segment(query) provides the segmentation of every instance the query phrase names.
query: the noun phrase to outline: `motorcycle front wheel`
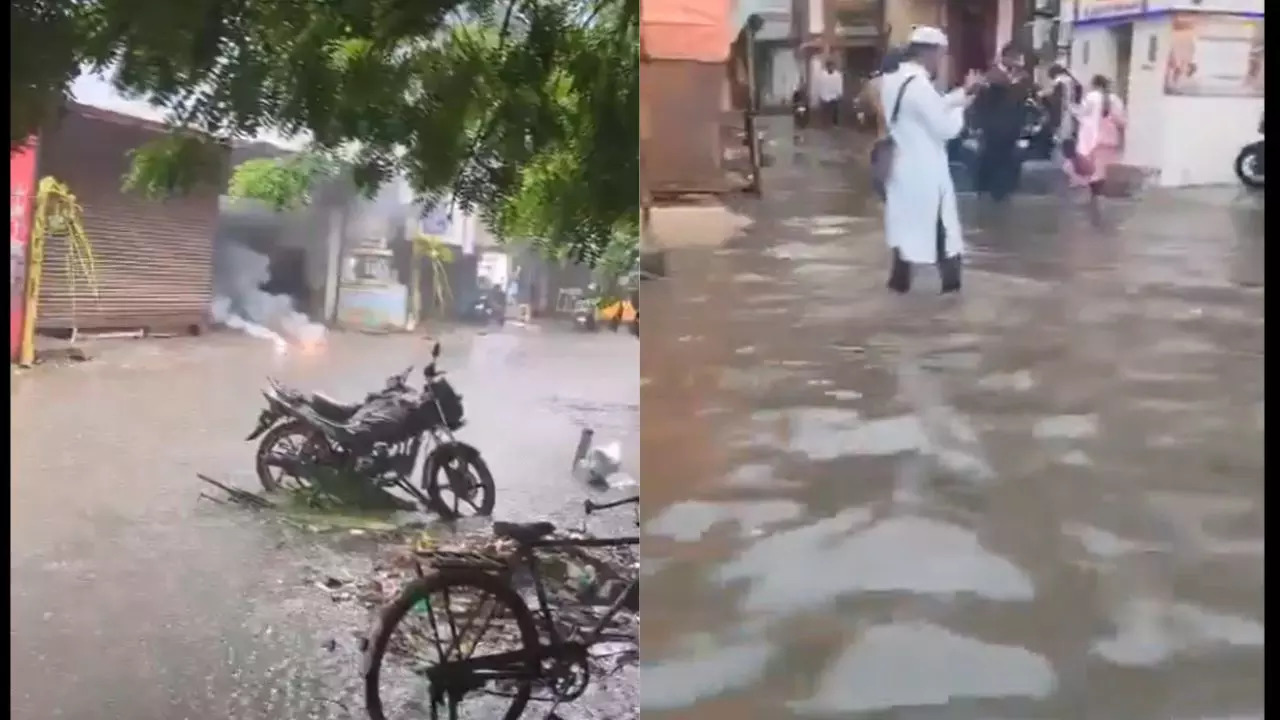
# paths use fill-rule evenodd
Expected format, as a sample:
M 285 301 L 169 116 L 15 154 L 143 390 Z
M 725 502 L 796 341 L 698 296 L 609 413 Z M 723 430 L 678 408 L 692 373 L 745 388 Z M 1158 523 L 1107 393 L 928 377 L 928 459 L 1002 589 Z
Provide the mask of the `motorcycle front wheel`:
M 422 485 L 430 501 L 431 509 L 441 517 L 450 520 L 468 516 L 488 516 L 492 514 L 495 503 L 496 487 L 490 470 L 477 449 L 465 443 L 452 442 L 436 446 L 428 455 L 424 463 Z
M 1264 187 L 1264 174 L 1263 170 L 1264 152 L 1262 143 L 1253 143 L 1242 149 L 1236 158 L 1234 168 L 1237 176 L 1245 186 L 1255 189 L 1260 189 Z

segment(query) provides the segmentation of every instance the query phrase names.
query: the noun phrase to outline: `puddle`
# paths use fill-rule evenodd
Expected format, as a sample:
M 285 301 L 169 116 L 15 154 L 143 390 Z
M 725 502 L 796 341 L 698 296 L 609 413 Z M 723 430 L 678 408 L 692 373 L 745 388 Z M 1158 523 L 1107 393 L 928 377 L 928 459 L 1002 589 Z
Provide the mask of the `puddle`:
M 758 502 L 685 502 L 670 506 L 643 526 L 645 534 L 650 536 L 665 537 L 681 542 L 689 542 L 699 539 L 718 524 L 732 522 L 736 524 L 743 535 L 750 535 L 771 525 L 798 518 L 803 514 L 803 508 L 796 502 L 778 500 Z
M 642 661 L 641 710 L 645 712 L 680 709 L 690 707 L 703 700 L 711 699 L 733 690 L 748 687 L 762 676 L 773 651 L 769 644 L 762 642 L 746 644 L 727 644 L 714 638 L 694 635 L 686 640 L 688 647 L 683 658 L 654 662 Z
M 788 614 L 819 609 L 845 596 L 862 593 L 891 592 L 945 596 L 970 594 L 998 601 L 1028 601 L 1036 595 L 1029 575 L 1011 562 L 982 548 L 973 534 L 961 528 L 925 518 L 912 517 L 890 518 L 871 525 L 869 511 L 850 510 L 830 519 L 761 539 L 715 573 L 720 583 L 750 582 L 740 606 L 748 613 Z
M 829 667 L 812 699 L 791 703 L 790 707 L 801 715 L 843 715 L 913 707 L 946 705 L 954 700 L 998 698 L 1046 698 L 1057 688 L 1056 674 L 1047 659 L 1022 648 L 986 643 L 928 623 L 880 625 L 867 630 Z

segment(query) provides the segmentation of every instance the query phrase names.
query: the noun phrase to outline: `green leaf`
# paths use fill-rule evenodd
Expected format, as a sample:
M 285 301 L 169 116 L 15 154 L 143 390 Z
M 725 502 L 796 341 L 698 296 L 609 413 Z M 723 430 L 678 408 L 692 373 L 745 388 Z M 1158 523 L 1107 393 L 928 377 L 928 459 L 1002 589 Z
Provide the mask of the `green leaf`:
M 285 135 L 307 133 L 322 154 L 337 149 L 351 155 L 355 183 L 370 195 L 391 176 L 404 175 L 424 201 L 453 197 L 462 209 L 476 211 L 501 238 L 529 238 L 548 253 L 598 263 L 616 237 L 638 225 L 638 0 L 375 0 L 336 3 L 331 0 L 197 0 L 187 3 L 142 3 L 135 0 L 14 0 L 11 6 L 11 145 L 51 121 L 81 67 L 110 68 L 117 89 L 166 109 L 175 127 L 194 128 L 223 145 L 270 130 Z M 126 186 L 155 197 L 185 192 L 201 182 L 225 182 L 224 169 L 185 140 L 170 140 L 168 146 L 136 152 Z M 322 177 L 296 165 L 259 163 L 232 174 L 232 191 L 288 209 L 308 201 L 304 180 Z

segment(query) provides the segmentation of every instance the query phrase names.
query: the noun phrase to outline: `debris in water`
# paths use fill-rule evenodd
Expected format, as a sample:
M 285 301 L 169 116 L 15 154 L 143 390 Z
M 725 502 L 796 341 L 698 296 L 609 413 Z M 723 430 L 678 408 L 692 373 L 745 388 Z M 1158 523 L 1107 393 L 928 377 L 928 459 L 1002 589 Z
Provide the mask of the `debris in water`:
M 204 482 L 212 485 L 225 492 L 231 502 L 255 509 L 269 509 L 275 507 L 274 503 L 254 493 L 229 486 L 200 473 L 197 473 L 197 478 Z M 217 501 L 214 497 L 209 499 Z M 204 497 L 209 497 L 203 494 Z

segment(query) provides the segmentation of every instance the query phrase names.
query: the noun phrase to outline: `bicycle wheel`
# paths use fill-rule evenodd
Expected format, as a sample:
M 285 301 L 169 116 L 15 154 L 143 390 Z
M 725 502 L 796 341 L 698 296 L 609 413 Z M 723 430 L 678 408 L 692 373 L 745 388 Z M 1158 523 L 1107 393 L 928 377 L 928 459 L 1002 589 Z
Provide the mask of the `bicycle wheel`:
M 517 677 L 488 682 L 467 692 L 452 705 L 447 692 L 437 704 L 427 673 L 445 661 L 472 660 L 520 649 L 535 651 L 539 643 L 532 615 L 518 593 L 499 576 L 480 570 L 444 569 L 408 583 L 393 602 L 382 610 L 371 631 L 365 658 L 365 689 L 367 710 L 371 720 L 518 720 L 530 699 L 539 664 L 534 656 L 507 666 Z M 441 659 L 424 662 L 424 650 L 437 652 Z M 474 639 L 467 634 L 472 628 L 479 631 Z

